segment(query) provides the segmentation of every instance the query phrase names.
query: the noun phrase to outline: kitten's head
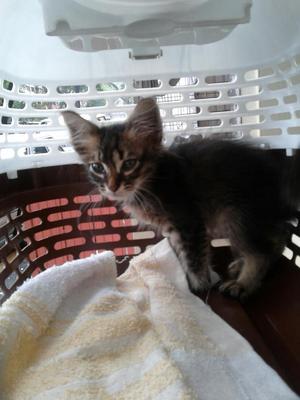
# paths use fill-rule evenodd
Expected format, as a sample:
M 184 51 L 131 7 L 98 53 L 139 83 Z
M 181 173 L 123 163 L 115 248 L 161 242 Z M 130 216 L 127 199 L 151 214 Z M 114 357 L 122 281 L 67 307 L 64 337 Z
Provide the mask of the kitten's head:
M 126 123 L 99 127 L 81 117 L 76 113 L 71 111 L 63 112 L 63 116 L 71 134 L 71 140 L 74 148 L 88 168 L 91 176 L 103 195 L 118 200 L 130 200 L 134 197 L 134 193 L 141 188 L 155 167 L 155 159 L 161 148 L 162 132 L 162 125 L 159 110 L 154 99 L 147 98 L 140 101 Z

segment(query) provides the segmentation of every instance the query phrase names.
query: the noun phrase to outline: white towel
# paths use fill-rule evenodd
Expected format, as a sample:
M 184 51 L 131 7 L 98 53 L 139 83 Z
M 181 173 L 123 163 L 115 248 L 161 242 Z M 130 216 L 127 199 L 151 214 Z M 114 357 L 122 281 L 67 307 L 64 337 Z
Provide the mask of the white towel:
M 107 252 L 50 269 L 25 283 L 0 309 L 0 385 L 2 400 L 123 399 L 141 400 L 145 399 L 258 400 L 292 400 L 298 398 L 271 368 L 267 366 L 244 339 L 215 314 L 198 298 L 189 292 L 184 274 L 174 253 L 166 239 L 133 260 L 128 270 L 120 277 L 116 279 L 116 266 L 113 253 Z

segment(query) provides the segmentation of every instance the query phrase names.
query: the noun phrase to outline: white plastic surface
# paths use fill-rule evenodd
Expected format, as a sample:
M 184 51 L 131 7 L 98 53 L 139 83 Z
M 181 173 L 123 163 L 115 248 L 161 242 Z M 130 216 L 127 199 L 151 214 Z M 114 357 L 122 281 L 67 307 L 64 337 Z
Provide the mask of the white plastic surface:
M 45 24 L 47 34 L 61 37 L 67 47 L 79 51 L 93 51 L 120 48 L 133 48 L 139 56 L 144 55 L 145 49 L 153 48 L 154 54 L 160 46 L 187 44 L 200 44 L 213 42 L 222 39 L 227 35 L 239 24 L 249 22 L 252 0 L 228 0 L 224 1 L 216 0 L 129 0 L 61 0 L 57 3 L 50 0 L 40 0 L 42 5 Z
M 58 37 L 50 37 L 45 34 L 42 12 L 42 8 L 38 0 L 23 1 L 17 0 L 0 0 L 0 17 L 1 31 L 0 40 L 1 62 L 0 69 L 4 79 L 15 77 L 30 83 L 60 82 L 96 79 L 107 79 L 129 77 L 136 77 L 149 74 L 158 76 L 164 73 L 180 73 L 209 71 L 213 73 L 217 71 L 235 70 L 274 62 L 279 58 L 284 58 L 294 53 L 299 43 L 300 31 L 299 17 L 300 13 L 300 2 L 296 0 L 254 0 L 251 10 L 251 21 L 247 24 L 239 25 L 232 33 L 223 40 L 200 46 L 175 46 L 163 47 L 163 57 L 156 60 L 150 60 L 134 62 L 128 57 L 128 50 L 106 51 L 91 53 L 80 53 L 66 48 Z
M 111 116 L 123 120 L 132 109 L 139 96 L 157 96 L 164 122 L 166 144 L 170 144 L 176 136 L 196 134 L 246 140 L 255 140 L 258 144 L 278 148 L 294 149 L 300 146 L 300 108 L 299 104 L 300 88 L 300 2 L 296 0 L 253 0 L 250 23 L 237 26 L 224 40 L 200 46 L 191 45 L 162 47 L 163 55 L 158 59 L 138 61 L 130 59 L 128 49 L 103 51 L 95 53 L 76 52 L 66 48 L 59 38 L 46 36 L 44 32 L 41 4 L 36 0 L 26 2 L 15 0 L 1 0 L 0 5 L 0 23 L 2 30 L 0 37 L 1 62 L 0 71 L 0 172 L 11 172 L 21 169 L 80 162 L 69 145 L 67 130 L 62 124 L 58 107 L 76 110 L 98 124 L 111 122 Z M 63 94 L 56 88 L 68 85 L 76 85 L 78 93 Z M 39 123 L 27 118 L 40 118 Z

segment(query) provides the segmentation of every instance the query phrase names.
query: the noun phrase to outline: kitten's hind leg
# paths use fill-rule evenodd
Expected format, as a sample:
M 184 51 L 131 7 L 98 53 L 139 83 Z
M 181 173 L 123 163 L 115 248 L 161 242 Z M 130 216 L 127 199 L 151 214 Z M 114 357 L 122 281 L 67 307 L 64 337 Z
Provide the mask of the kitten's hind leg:
M 240 257 L 231 262 L 228 266 L 227 269 L 228 276 L 233 279 L 237 278 L 240 273 L 245 261 L 243 257 Z
M 272 216 L 268 215 L 266 209 L 264 219 L 262 212 L 258 214 L 251 209 L 245 209 L 243 213 L 236 211 L 235 215 L 229 220 L 229 237 L 235 261 L 230 264 L 228 268 L 228 273 L 229 279 L 219 286 L 220 291 L 234 297 L 243 299 L 252 294 L 261 284 L 273 262 L 278 259 L 282 252 L 287 239 L 287 229 L 285 225 L 285 221 Z
M 246 298 L 258 289 L 273 262 L 278 259 L 282 252 L 287 238 L 287 233 L 284 222 L 269 223 L 269 220 L 258 223 L 259 219 L 254 216 L 250 219 L 240 218 L 235 218 L 235 223 L 231 223 L 230 239 L 236 259 L 228 267 L 228 273 L 229 279 L 219 286 L 219 291 L 241 299 Z
M 244 254 L 243 257 L 233 262 L 229 267 L 231 270 L 228 275 L 232 274 L 232 279 L 230 279 L 221 284 L 219 288 L 220 291 L 233 297 L 244 299 L 254 292 L 260 285 L 269 268 L 270 264 L 270 257 L 263 255 L 248 254 Z

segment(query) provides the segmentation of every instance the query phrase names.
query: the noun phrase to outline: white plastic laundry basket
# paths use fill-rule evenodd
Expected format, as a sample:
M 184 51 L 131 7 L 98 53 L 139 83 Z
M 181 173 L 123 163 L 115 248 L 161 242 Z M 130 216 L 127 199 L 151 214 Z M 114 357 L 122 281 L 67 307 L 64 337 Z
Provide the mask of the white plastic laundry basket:
M 260 146 L 285 150 L 288 156 L 300 145 L 300 23 L 300 2 L 296 0 L 258 0 L 146 1 L 88 0 L 40 1 L 2 0 L 0 4 L 1 33 L 0 38 L 0 169 L 3 191 L 0 221 L 0 298 L 4 299 L 28 276 L 50 266 L 78 256 L 82 257 L 99 248 L 112 248 L 119 256 L 136 254 L 156 238 L 152 230 L 135 233 L 137 223 L 124 215 L 119 215 L 112 204 L 99 207 L 97 212 L 78 210 L 79 206 L 98 201 L 98 195 L 83 197 L 92 188 L 80 177 L 81 184 L 76 186 L 79 170 L 70 166 L 80 163 L 70 144 L 60 111 L 67 109 L 75 110 L 98 125 L 125 120 L 141 97 L 155 96 L 160 107 L 165 132 L 164 141 L 168 147 L 173 141 L 189 140 L 192 135 L 254 141 Z M 290 248 L 284 254 L 299 265 L 297 253 L 299 239 L 295 231 Z M 58 172 L 59 165 L 74 177 L 64 184 L 61 174 L 56 189 L 53 175 Z M 81 241 L 86 230 L 102 229 L 102 240 L 92 234 Z M 76 221 L 77 217 L 92 216 L 93 220 Z M 21 183 L 27 180 L 31 182 L 27 188 Z M 123 240 L 122 250 L 115 244 Z M 80 228 L 80 223 L 93 223 Z M 63 240 L 56 238 L 62 234 Z

